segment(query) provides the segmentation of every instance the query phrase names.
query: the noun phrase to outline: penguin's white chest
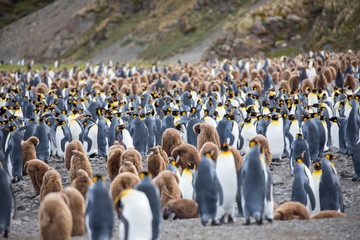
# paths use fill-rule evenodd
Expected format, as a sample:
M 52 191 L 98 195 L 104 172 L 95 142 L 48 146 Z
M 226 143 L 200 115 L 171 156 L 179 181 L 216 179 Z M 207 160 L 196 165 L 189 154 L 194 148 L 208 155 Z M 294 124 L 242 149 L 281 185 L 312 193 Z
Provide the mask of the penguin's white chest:
M 284 145 L 283 128 L 282 123 L 281 123 L 278 121 L 273 121 L 268 126 L 266 135 L 269 142 L 270 147 L 272 155 L 272 158 L 276 158 L 281 159 L 283 151 L 284 151 Z
M 133 140 L 128 130 L 124 129 L 122 131 L 123 138 L 123 142 L 126 146 L 128 150 L 128 148 L 132 148 L 134 147 L 133 144 Z
M 321 173 L 321 171 L 314 171 L 312 175 L 314 183 L 314 188 L 315 204 L 316 202 L 315 208 L 312 212 L 312 214 L 316 214 L 316 213 L 320 212 L 320 205 L 319 188 Z
M 193 183 L 193 178 L 192 173 L 184 170 L 182 176 L 181 176 L 179 185 L 182 195 L 183 199 L 186 199 L 193 200 L 193 188 L 192 181 Z
M 56 153 L 58 157 L 64 157 L 64 152 L 61 147 L 61 141 L 65 136 L 63 130 L 61 126 L 58 126 L 56 129 L 56 135 L 55 133 L 56 143 L 56 148 L 57 146 L 56 152 L 58 153 Z
M 126 204 L 122 213 L 124 217 L 128 223 L 128 239 L 132 239 L 147 240 L 152 238 L 152 218 L 153 220 L 151 209 L 149 203 L 147 199 L 141 199 L 143 198 L 136 200 L 134 199 L 133 203 Z M 125 231 L 124 233 L 125 227 L 121 221 L 119 228 L 119 233 L 120 239 L 125 239 Z
M 233 154 L 229 151 L 227 152 L 221 152 L 218 157 L 216 161 L 216 173 L 222 188 L 224 198 L 222 205 L 218 207 L 218 211 L 217 215 L 220 217 L 227 213 L 227 214 L 234 215 L 236 197 L 237 189 L 237 177 L 235 163 Z
M 80 135 L 82 131 L 81 127 L 80 126 L 75 120 L 71 120 L 69 126 L 70 132 L 72 136 L 72 140 L 78 140 L 80 139 Z
M 242 128 L 241 135 L 243 138 L 244 142 L 241 150 L 240 150 L 243 154 L 247 154 L 250 148 L 249 147 L 249 141 L 254 137 L 257 135 L 255 126 L 254 125 L 250 123 L 246 123 L 246 125 Z
M 339 142 L 339 127 L 337 123 L 332 123 L 330 131 L 331 131 L 331 142 L 332 146 L 336 147 L 336 148 L 340 149 Z

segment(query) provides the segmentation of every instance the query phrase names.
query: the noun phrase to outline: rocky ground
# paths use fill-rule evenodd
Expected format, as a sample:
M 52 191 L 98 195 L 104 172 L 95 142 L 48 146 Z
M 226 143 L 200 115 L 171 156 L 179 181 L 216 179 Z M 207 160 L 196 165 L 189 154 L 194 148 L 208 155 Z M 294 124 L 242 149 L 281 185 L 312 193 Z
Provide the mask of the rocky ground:
M 203 227 L 199 219 L 183 220 L 170 220 L 164 221 L 163 231 L 161 235 L 161 239 L 239 239 L 239 237 L 246 239 L 287 239 L 291 238 L 296 239 L 360 239 L 360 181 L 352 182 L 353 169 L 352 162 L 350 157 L 340 155 L 334 161 L 343 191 L 344 197 L 345 213 L 349 217 L 338 219 L 276 221 L 259 226 L 254 224 L 247 226 L 243 225 L 244 219 L 236 218 L 234 224 L 211 227 Z M 12 223 L 10 239 L 39 239 L 38 218 L 38 212 L 40 204 L 39 196 L 32 198 L 35 194 L 30 181 L 29 176 L 24 176 L 24 180 L 18 183 L 13 184 L 17 206 L 17 213 L 15 218 Z M 289 170 L 288 159 L 284 159 L 280 162 L 271 164 L 271 169 L 274 181 L 274 199 L 278 205 L 290 200 L 293 180 Z M 63 164 L 62 160 L 57 158 L 53 158 L 49 161 L 49 165 L 57 170 L 61 174 L 63 186 L 66 187 L 70 185 L 69 175 Z M 101 173 L 107 175 L 105 159 L 92 158 L 90 159 L 94 173 Z M 117 220 L 113 239 L 117 239 L 117 227 L 119 223 Z M 87 239 L 87 235 L 82 237 L 75 237 L 71 239 Z M 106 176 L 106 182 L 109 187 L 110 180 Z M 142 163 L 145 167 L 145 156 Z

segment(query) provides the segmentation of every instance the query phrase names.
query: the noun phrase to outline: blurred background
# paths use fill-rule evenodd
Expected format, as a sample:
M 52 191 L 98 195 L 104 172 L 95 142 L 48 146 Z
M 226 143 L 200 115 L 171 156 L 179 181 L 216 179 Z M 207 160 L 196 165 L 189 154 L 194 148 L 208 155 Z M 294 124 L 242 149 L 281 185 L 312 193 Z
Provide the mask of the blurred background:
M 88 61 L 92 63 L 105 62 L 109 60 L 124 62 L 154 62 L 173 63 L 179 61 L 193 63 L 215 57 L 227 58 L 255 56 L 264 56 L 275 57 L 320 49 L 339 51 L 356 50 L 360 49 L 360 0 L 221 0 L 61 0 L 27 0 L 23 1 L 13 0 L 0 0 L 0 59 L 2 63 L 15 64 L 30 61 L 37 63 L 49 63 L 57 60 L 63 63 L 78 63 Z

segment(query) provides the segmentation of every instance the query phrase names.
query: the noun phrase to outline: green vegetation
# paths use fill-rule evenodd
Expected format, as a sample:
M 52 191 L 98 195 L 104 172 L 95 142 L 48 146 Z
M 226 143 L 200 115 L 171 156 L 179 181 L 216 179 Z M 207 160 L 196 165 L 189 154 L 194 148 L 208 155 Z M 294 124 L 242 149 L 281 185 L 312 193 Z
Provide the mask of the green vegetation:
M 3 64 L 5 65 L 0 65 L 0 71 L 14 71 L 22 69 L 23 70 L 27 70 L 27 65 L 21 66 L 23 65 L 17 65 Z M 85 68 L 86 66 L 86 64 L 82 63 L 78 64 L 60 64 L 59 69 L 67 68 L 68 69 L 72 68 L 75 66 L 77 66 L 81 68 Z M 34 64 L 32 67 L 33 70 L 41 70 L 43 69 L 43 65 L 41 64 Z M 50 69 L 50 68 L 54 69 L 54 65 L 52 63 L 51 65 L 47 65 L 47 68 Z
M 16 0 L 18 1 L 11 1 L 14 2 L 13 4 L 4 2 L 5 3 L 0 3 L 0 29 L 9 24 L 34 12 L 40 9 L 53 2 L 55 1 L 53 0 L 26 0 L 22 1 Z
M 276 51 L 272 52 L 271 51 L 268 55 L 275 58 L 278 58 L 282 56 L 290 56 L 292 53 L 295 56 L 303 52 L 303 50 L 298 48 L 292 47 L 284 47 L 286 48 L 277 49 Z

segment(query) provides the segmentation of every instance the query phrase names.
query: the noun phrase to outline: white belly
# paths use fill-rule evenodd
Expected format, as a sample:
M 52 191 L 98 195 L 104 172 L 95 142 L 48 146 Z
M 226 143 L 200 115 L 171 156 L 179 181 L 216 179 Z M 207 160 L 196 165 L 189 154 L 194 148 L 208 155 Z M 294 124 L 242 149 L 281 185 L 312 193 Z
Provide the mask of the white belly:
M 333 123 L 330 130 L 331 134 L 331 140 L 332 146 L 337 148 L 340 149 L 339 144 L 339 128 L 337 124 L 335 123 Z
M 282 126 L 278 126 L 282 123 L 279 122 L 279 123 L 272 124 L 270 123 L 267 129 L 267 131 L 266 135 L 269 142 L 270 147 L 272 155 L 272 158 L 276 158 L 281 159 L 283 151 L 284 151 L 284 143 L 283 130 Z

